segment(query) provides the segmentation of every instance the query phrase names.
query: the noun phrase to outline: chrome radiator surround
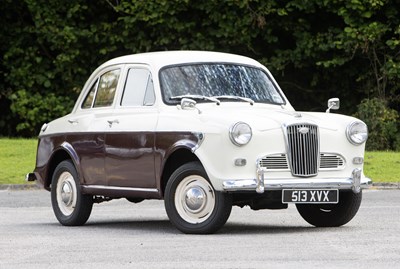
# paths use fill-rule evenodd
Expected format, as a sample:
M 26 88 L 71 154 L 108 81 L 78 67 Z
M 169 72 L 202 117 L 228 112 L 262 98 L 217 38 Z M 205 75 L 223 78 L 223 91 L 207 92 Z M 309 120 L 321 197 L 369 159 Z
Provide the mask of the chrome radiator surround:
M 318 172 L 320 160 L 319 131 L 317 125 L 309 123 L 296 123 L 282 126 L 285 138 L 287 155 L 290 169 L 293 176 L 300 177 L 309 177 L 316 176 Z

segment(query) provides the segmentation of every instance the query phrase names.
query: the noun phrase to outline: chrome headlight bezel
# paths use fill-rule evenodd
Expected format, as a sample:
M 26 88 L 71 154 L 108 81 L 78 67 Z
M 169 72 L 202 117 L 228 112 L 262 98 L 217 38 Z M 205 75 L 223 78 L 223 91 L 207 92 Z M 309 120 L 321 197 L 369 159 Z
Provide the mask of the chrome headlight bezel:
M 360 121 L 354 121 L 347 126 L 346 131 L 346 135 L 349 142 L 354 145 L 360 145 L 366 142 L 366 141 L 368 137 L 368 128 L 366 124 L 364 122 Z
M 249 124 L 248 124 L 244 122 L 238 122 L 234 124 L 230 128 L 229 132 L 229 136 L 232 143 L 237 146 L 243 146 L 249 143 L 252 137 L 252 130 Z

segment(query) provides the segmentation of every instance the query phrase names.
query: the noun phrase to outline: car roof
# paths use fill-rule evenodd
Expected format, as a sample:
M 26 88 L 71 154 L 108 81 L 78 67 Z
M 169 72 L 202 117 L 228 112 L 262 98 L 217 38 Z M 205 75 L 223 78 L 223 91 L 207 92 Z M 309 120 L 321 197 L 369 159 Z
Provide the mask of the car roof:
M 159 69 L 165 66 L 186 63 L 201 63 L 212 62 L 233 63 L 237 63 L 247 65 L 251 65 L 261 67 L 263 66 L 258 62 L 253 59 L 243 56 L 232 54 L 219 52 L 203 51 L 163 51 L 161 52 L 152 52 L 135 54 L 118 57 L 110 60 L 101 65 L 99 68 L 102 68 L 106 66 L 130 63 L 135 64 L 148 64 L 154 68 Z

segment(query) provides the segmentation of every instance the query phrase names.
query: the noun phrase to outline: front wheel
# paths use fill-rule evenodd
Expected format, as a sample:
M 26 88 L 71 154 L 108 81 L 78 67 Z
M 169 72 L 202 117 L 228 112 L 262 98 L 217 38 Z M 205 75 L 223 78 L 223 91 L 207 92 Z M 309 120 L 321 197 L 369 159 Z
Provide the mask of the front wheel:
M 232 197 L 226 193 L 215 191 L 208 179 L 206 172 L 199 162 L 192 162 L 183 165 L 172 174 L 166 186 L 164 201 L 167 214 L 171 222 L 181 231 L 185 233 L 196 234 L 205 234 L 214 233 L 224 225 L 229 217 L 232 207 Z
M 74 165 L 71 161 L 67 160 L 60 163 L 56 168 L 53 175 L 51 187 L 51 198 L 53 210 L 57 219 L 62 225 L 69 226 L 76 226 L 83 225 L 88 219 L 91 213 L 93 202 L 92 196 L 88 196 L 81 193 L 78 175 Z
M 339 194 L 339 203 L 331 205 L 317 204 L 297 204 L 296 206 L 298 211 L 305 221 L 309 222 L 308 223 L 317 227 L 338 227 L 344 225 L 350 221 L 357 213 L 361 203 L 362 197 L 362 192 L 356 194 L 351 191 L 341 191 Z

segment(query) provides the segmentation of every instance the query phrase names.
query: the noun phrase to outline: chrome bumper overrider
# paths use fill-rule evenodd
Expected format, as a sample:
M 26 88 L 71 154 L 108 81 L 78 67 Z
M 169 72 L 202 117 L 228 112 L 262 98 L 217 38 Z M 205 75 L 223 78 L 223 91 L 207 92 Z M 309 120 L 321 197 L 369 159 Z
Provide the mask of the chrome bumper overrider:
M 354 169 L 351 176 L 348 178 L 301 178 L 279 179 L 265 179 L 265 170 L 261 168 L 257 170 L 257 179 L 231 180 L 227 180 L 223 181 L 223 189 L 226 191 L 255 191 L 258 193 L 264 193 L 265 190 L 299 189 L 320 189 L 327 188 L 345 190 L 351 190 L 355 193 L 361 192 L 361 189 L 367 188 L 373 183 L 368 177 L 361 181 L 361 169 Z

